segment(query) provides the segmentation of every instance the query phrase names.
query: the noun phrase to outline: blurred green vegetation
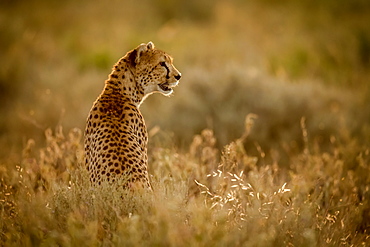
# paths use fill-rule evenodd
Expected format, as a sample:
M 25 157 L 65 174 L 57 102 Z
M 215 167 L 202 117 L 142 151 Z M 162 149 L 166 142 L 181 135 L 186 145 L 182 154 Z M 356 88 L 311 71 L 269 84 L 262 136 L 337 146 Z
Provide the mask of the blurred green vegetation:
M 0 245 L 113 245 L 132 244 L 179 246 L 184 245 L 202 245 L 303 246 L 357 246 L 369 244 L 370 80 L 370 0 L 281 1 L 203 0 L 143 0 L 139 2 L 131 0 L 89 1 L 1 0 L 0 8 Z M 90 190 L 79 162 L 82 151 L 82 135 L 87 115 L 93 102 L 101 91 L 114 63 L 127 52 L 139 44 L 150 40 L 174 57 L 174 63 L 182 73 L 180 84 L 170 98 L 156 95 L 149 97 L 141 108 L 150 133 L 149 147 L 150 173 L 156 191 L 152 197 L 121 200 L 120 193 Z

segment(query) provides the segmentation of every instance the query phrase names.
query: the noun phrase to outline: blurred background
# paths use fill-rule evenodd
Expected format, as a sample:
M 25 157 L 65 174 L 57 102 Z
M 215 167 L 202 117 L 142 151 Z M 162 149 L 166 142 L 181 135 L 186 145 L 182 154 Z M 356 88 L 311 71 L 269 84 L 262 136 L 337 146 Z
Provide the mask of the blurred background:
M 304 116 L 311 146 L 321 150 L 329 149 L 334 142 L 354 143 L 354 147 L 370 145 L 370 0 L 280 0 L 249 0 L 173 0 L 111 1 L 0 0 L 0 150 L 1 160 L 9 159 L 12 154 L 19 154 L 29 138 L 35 139 L 38 145 L 43 145 L 45 129 L 61 125 L 66 132 L 76 127 L 84 130 L 86 118 L 92 104 L 101 91 L 114 63 L 127 52 L 143 42 L 153 41 L 157 48 L 164 50 L 174 57 L 174 63 L 183 76 L 172 97 L 153 95 L 140 107 L 151 135 L 150 146 L 162 146 L 175 145 L 181 149 L 187 149 L 194 135 L 206 128 L 214 130 L 219 148 L 240 136 L 244 131 L 245 116 L 250 113 L 257 114 L 252 131 L 245 144 L 249 154 L 266 153 L 266 159 L 278 161 L 283 164 L 293 153 L 300 152 L 304 145 L 300 121 Z

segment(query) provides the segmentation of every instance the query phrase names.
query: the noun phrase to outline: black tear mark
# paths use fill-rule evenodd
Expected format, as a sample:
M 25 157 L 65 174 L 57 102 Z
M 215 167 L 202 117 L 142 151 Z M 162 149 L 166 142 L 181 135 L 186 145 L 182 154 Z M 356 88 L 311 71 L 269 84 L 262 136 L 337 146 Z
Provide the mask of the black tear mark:
M 166 79 L 167 79 L 171 78 L 169 76 L 170 71 L 166 63 L 165 62 L 161 62 L 160 65 L 166 68 L 167 72 Z

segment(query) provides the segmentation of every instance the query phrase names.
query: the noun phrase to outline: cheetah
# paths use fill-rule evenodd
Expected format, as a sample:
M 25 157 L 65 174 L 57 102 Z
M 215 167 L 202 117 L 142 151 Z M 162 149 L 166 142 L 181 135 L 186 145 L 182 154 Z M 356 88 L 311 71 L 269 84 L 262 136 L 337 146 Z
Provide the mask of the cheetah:
M 148 163 L 147 148 L 148 136 L 144 119 L 139 108 L 146 97 L 153 93 L 158 92 L 168 96 L 173 93 L 173 87 L 178 85 L 181 74 L 174 66 L 172 57 L 163 51 L 155 48 L 153 42 L 141 45 L 130 51 L 115 64 L 110 75 L 105 82 L 105 86 L 101 94 L 93 104 L 87 119 L 84 144 L 86 166 L 89 174 L 91 183 L 98 186 L 104 181 L 111 183 L 120 179 L 124 188 L 141 188 L 152 190 L 148 174 Z

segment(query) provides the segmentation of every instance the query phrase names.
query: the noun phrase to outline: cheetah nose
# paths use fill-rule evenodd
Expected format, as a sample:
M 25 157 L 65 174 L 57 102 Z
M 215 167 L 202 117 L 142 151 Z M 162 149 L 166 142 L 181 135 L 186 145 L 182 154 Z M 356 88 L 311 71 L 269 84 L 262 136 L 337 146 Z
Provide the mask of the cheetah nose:
M 179 75 L 174 76 L 176 80 L 179 80 L 181 78 L 181 74 L 177 74 Z

